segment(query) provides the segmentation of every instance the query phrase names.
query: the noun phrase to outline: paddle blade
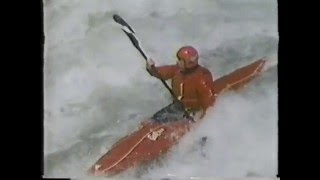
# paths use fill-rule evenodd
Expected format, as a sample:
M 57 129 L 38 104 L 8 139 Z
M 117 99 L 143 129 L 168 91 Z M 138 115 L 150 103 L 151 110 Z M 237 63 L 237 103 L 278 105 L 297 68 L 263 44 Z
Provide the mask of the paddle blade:
M 127 27 L 132 33 L 136 33 L 135 32 L 125 20 L 118 15 L 116 14 L 114 14 L 113 17 L 114 21 L 121 25 Z

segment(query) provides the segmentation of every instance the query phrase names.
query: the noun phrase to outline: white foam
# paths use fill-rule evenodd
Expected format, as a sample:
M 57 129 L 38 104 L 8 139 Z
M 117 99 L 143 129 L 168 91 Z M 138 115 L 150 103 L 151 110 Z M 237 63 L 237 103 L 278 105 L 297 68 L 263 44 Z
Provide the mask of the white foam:
M 45 96 L 45 153 L 46 157 L 54 153 L 59 157 L 67 157 L 50 161 L 50 167 L 47 171 L 48 176 L 71 177 L 82 176 L 87 168 L 101 155 L 99 151 L 109 147 L 119 138 L 134 130 L 141 120 L 169 103 L 169 94 L 160 82 L 147 74 L 144 67 L 145 63 L 142 57 L 112 18 L 113 13 L 118 13 L 133 27 L 146 53 L 154 59 L 158 65 L 171 63 L 175 63 L 175 52 L 181 45 L 190 44 L 198 48 L 200 53 L 214 49 L 227 42 L 235 41 L 244 37 L 271 38 L 277 38 L 277 24 L 274 12 L 276 5 L 266 1 L 212 1 L 208 0 L 198 1 L 191 0 L 183 1 L 130 0 L 90 1 L 62 0 L 58 1 L 46 1 L 45 6 Z M 268 90 L 251 89 L 252 96 L 246 95 L 245 97 L 232 94 L 219 101 L 219 105 L 212 111 L 216 113 L 207 117 L 213 118 L 207 121 L 185 140 L 186 144 L 178 147 L 164 167 L 150 171 L 145 175 L 161 177 L 165 174 L 183 174 L 191 176 L 231 175 L 243 175 L 248 170 L 271 176 L 275 174 L 275 166 L 274 124 L 276 120 L 276 95 L 275 84 L 267 84 Z M 193 142 L 205 135 L 214 142 L 207 147 L 211 158 L 209 162 L 197 155 Z M 207 62 L 211 66 L 216 65 L 216 61 L 220 61 L 212 70 L 228 73 L 231 65 L 225 63 L 223 58 L 214 57 Z M 271 67 L 277 65 L 277 56 L 270 56 L 267 67 Z M 255 127 L 251 125 L 260 122 L 269 128 L 271 132 L 264 132 L 260 126 Z M 248 151 L 250 155 L 231 152 L 232 147 L 242 151 Z M 243 56 L 257 56 L 250 51 L 244 51 Z M 254 46 L 255 39 L 251 38 L 246 46 Z M 255 135 L 266 143 L 261 143 L 253 137 Z M 270 54 L 277 54 L 275 46 Z M 260 48 L 269 48 L 268 43 Z M 82 148 L 73 149 L 78 144 Z M 235 131 L 232 126 L 238 126 Z M 250 119 L 251 114 L 255 119 Z

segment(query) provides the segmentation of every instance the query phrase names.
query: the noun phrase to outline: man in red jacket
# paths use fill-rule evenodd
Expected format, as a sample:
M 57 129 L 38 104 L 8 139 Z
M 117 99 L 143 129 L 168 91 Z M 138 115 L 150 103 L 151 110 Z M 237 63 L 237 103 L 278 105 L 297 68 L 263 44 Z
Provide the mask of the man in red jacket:
M 200 118 L 203 118 L 206 113 L 207 109 L 214 104 L 215 98 L 214 92 L 212 91 L 213 83 L 213 78 L 211 72 L 207 69 L 198 64 L 199 55 L 197 51 L 194 47 L 190 46 L 184 46 L 179 49 L 176 54 L 177 58 L 177 64 L 173 65 L 168 65 L 157 67 L 156 68 L 153 60 L 149 60 L 146 65 L 147 70 L 149 71 L 151 75 L 157 78 L 165 80 L 172 80 L 171 84 L 173 92 L 177 98 L 181 101 L 184 106 L 185 110 L 192 113 L 201 112 Z M 177 106 L 173 103 L 173 104 L 155 114 L 156 118 L 160 116 L 171 114 L 173 113 Z

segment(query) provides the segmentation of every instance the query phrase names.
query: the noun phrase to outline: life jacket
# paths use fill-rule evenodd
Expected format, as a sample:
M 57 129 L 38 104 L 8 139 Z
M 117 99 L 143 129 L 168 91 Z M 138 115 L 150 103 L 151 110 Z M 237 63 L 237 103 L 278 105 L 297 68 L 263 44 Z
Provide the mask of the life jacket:
M 171 83 L 172 89 L 175 95 L 184 105 L 186 109 L 191 111 L 206 110 L 209 106 L 213 105 L 215 98 L 214 93 L 212 89 L 213 85 L 213 78 L 211 72 L 207 69 L 199 65 L 193 68 L 186 71 L 182 72 L 177 65 L 165 65 L 167 66 L 156 67 L 157 73 L 151 73 L 155 76 L 164 80 L 168 80 L 171 79 Z

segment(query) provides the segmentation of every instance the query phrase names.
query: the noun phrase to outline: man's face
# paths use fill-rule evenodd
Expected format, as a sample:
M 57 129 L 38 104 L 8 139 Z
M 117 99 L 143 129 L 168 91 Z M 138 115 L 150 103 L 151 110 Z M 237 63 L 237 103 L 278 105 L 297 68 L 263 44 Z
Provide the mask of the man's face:
M 185 70 L 185 63 L 182 59 L 178 59 L 177 62 L 178 67 L 182 70 Z

